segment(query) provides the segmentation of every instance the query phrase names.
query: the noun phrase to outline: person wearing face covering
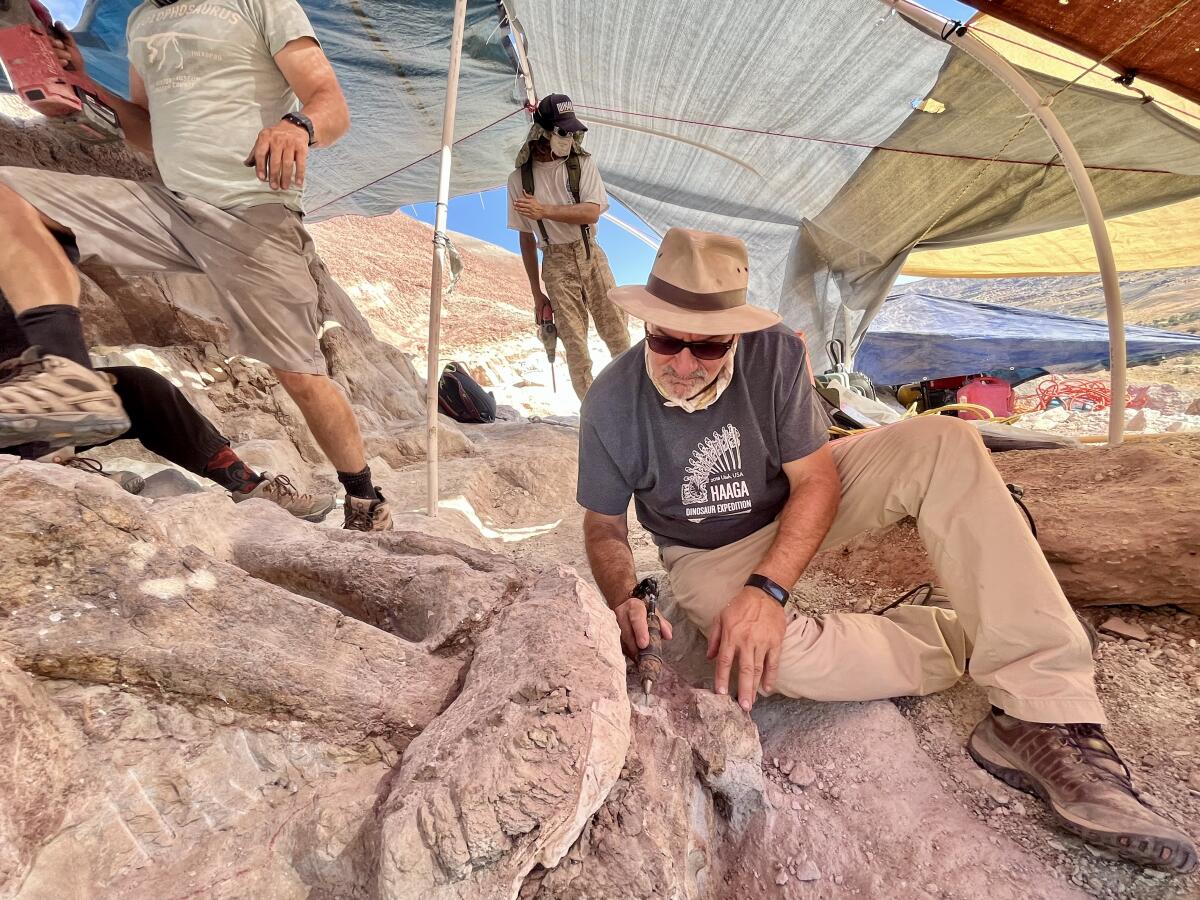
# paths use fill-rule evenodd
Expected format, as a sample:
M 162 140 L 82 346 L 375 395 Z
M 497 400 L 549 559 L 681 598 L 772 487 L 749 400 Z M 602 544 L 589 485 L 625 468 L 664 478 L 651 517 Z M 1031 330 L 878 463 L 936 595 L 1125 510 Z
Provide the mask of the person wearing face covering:
M 576 498 L 584 510 L 584 540 L 591 571 L 618 623 L 625 652 L 633 657 L 649 644 L 646 607 L 633 593 L 637 578 L 628 536 L 628 504 L 658 545 L 675 608 L 707 636 L 717 694 L 734 694 L 748 713 L 758 692 L 822 701 L 853 701 L 926 694 L 954 686 L 966 670 L 987 693 L 992 708 L 970 736 L 967 749 L 977 764 L 1010 784 L 1039 795 L 1063 827 L 1128 859 L 1180 873 L 1196 868 L 1196 848 L 1187 835 L 1139 799 L 1127 768 L 1101 729 L 1106 717 L 1097 695 L 1089 640 L 974 427 L 954 417 L 921 417 L 828 442 L 828 423 L 808 374 L 804 344 L 774 313 L 747 303 L 749 263 L 745 245 L 736 238 L 675 228 L 666 232 L 646 286 L 617 287 L 609 295 L 626 313 L 645 322 L 645 340 L 600 373 L 582 405 Z M 907 604 L 876 614 L 835 613 L 811 617 L 786 608 L 791 590 L 817 552 L 911 516 L 953 609 Z M 663 639 L 672 639 L 672 625 L 660 616 Z
M 608 291 L 616 285 L 605 255 L 594 239 L 594 226 L 608 205 L 605 189 L 593 158 L 581 148 L 586 128 L 576 117 L 570 97 L 553 93 L 539 103 L 526 141 L 516 159 L 516 166 L 508 182 L 509 210 L 508 227 L 520 232 L 520 250 L 534 300 L 535 323 L 554 321 L 563 344 L 573 387 L 582 401 L 592 382 L 592 363 L 587 341 L 589 317 L 614 358 L 629 348 L 627 316 L 608 299 Z M 537 249 L 543 251 L 540 268 Z

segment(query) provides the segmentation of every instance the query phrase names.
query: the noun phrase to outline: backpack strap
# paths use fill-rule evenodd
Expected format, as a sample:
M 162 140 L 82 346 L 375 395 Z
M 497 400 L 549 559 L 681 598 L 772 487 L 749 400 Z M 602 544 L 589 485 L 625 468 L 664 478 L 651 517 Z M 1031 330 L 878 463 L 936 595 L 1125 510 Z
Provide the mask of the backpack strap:
M 580 186 L 581 180 L 581 158 L 573 147 L 567 159 L 566 166 L 568 178 L 568 188 L 576 204 L 581 202 Z M 591 259 L 591 225 L 585 224 L 580 227 L 587 257 Z
M 532 153 L 528 159 L 524 162 L 521 169 L 523 191 L 531 196 L 535 194 L 534 188 L 533 165 Z M 544 242 L 547 246 L 550 243 L 547 231 L 542 220 L 538 219 L 537 224 Z

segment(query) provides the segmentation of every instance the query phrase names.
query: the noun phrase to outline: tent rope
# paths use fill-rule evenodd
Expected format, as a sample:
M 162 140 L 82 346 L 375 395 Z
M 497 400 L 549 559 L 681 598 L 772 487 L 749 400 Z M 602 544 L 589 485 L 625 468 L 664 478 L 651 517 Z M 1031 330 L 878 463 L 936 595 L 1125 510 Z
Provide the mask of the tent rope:
M 1088 68 L 1079 63 L 1010 37 L 988 30 L 977 25 L 971 25 L 971 31 L 975 36 L 984 35 L 995 40 L 1015 46 L 1036 55 L 1075 69 L 1084 69 Z M 1178 115 L 1200 122 L 1200 116 L 1181 108 L 1163 101 L 1152 95 L 1148 99 L 1153 103 Z M 1122 85 L 1132 90 L 1132 85 Z M 1085 72 L 1080 77 L 1084 77 L 1089 73 Z
M 948 159 L 975 161 L 999 161 L 1005 164 L 1044 167 L 1048 165 L 1062 167 L 1061 163 L 1050 160 L 1011 159 L 997 160 L 987 157 L 882 145 L 827 137 L 753 128 L 665 115 L 643 113 L 617 108 L 575 102 L 575 109 L 613 114 L 735 132 L 876 151 Z M 1141 174 L 1170 175 L 1175 173 L 1165 170 L 1120 166 L 1091 165 L 1086 168 L 1095 171 L 1109 171 Z
M 999 150 L 991 157 L 982 161 L 983 165 L 979 166 L 975 175 L 938 214 L 912 245 L 914 249 L 922 243 L 931 233 L 960 202 L 978 183 L 990 168 L 1035 120 L 1031 115 L 1026 117 L 1024 121 L 1010 136 Z
M 1152 31 L 1164 22 L 1189 5 L 1193 0 L 1179 0 L 1176 5 L 1145 26 L 1133 36 L 1108 53 L 1065 85 L 1046 98 L 1043 102 L 1048 106 L 1064 93 L 1077 84 L 1085 77 L 1105 65 L 1114 57 Z

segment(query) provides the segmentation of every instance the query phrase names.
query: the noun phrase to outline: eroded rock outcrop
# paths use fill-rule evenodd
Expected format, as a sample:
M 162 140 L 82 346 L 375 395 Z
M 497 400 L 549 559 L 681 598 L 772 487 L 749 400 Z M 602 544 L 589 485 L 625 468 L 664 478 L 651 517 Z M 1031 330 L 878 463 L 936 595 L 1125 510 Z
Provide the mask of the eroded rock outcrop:
M 235 506 L 213 493 L 155 502 L 129 496 L 111 482 L 87 473 L 0 457 L 0 489 L 8 499 L 0 541 L 0 708 L 8 757 L 5 810 L 0 819 L 0 897 L 243 897 L 261 888 L 269 896 L 510 896 L 533 865 L 554 866 L 604 799 L 622 769 L 629 739 L 629 710 L 615 625 L 595 593 L 567 570 L 538 573 L 447 540 L 402 532 L 366 539 L 304 525 L 266 502 Z M 204 550 L 181 539 L 199 531 L 210 537 Z M 329 577 L 338 568 L 364 573 L 362 581 Z

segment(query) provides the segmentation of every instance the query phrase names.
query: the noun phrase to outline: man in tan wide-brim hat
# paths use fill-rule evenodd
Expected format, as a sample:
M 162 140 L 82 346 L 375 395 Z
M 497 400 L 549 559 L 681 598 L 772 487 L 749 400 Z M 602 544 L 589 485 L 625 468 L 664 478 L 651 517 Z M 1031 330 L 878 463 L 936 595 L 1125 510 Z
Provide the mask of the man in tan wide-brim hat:
M 931 693 L 953 685 L 968 666 L 994 707 L 972 734 L 967 748 L 979 765 L 1013 785 L 1039 794 L 1065 828 L 1142 864 L 1184 872 L 1196 867 L 1196 850 L 1189 837 L 1142 803 L 1131 787 L 1129 773 L 1100 728 L 1106 717 L 1096 694 L 1089 641 L 973 426 L 950 416 L 913 419 L 828 443 L 827 422 L 808 374 L 804 345 L 773 313 L 747 303 L 749 262 L 741 240 L 674 228 L 665 235 L 646 286 L 617 287 L 609 295 L 618 306 L 647 324 L 644 345 L 618 358 L 595 380 L 582 408 L 577 497 L 585 510 L 585 544 L 594 576 L 616 616 L 627 653 L 648 645 L 645 606 L 631 595 L 637 580 L 627 532 L 628 500 L 658 545 L 676 606 L 707 636 L 717 693 L 726 694 L 736 662 L 738 700 L 748 712 L 758 690 L 817 700 L 862 700 Z M 818 550 L 843 543 L 860 532 L 892 524 L 912 515 L 953 609 L 904 604 L 881 615 L 837 613 L 814 618 L 784 613 L 789 592 Z

